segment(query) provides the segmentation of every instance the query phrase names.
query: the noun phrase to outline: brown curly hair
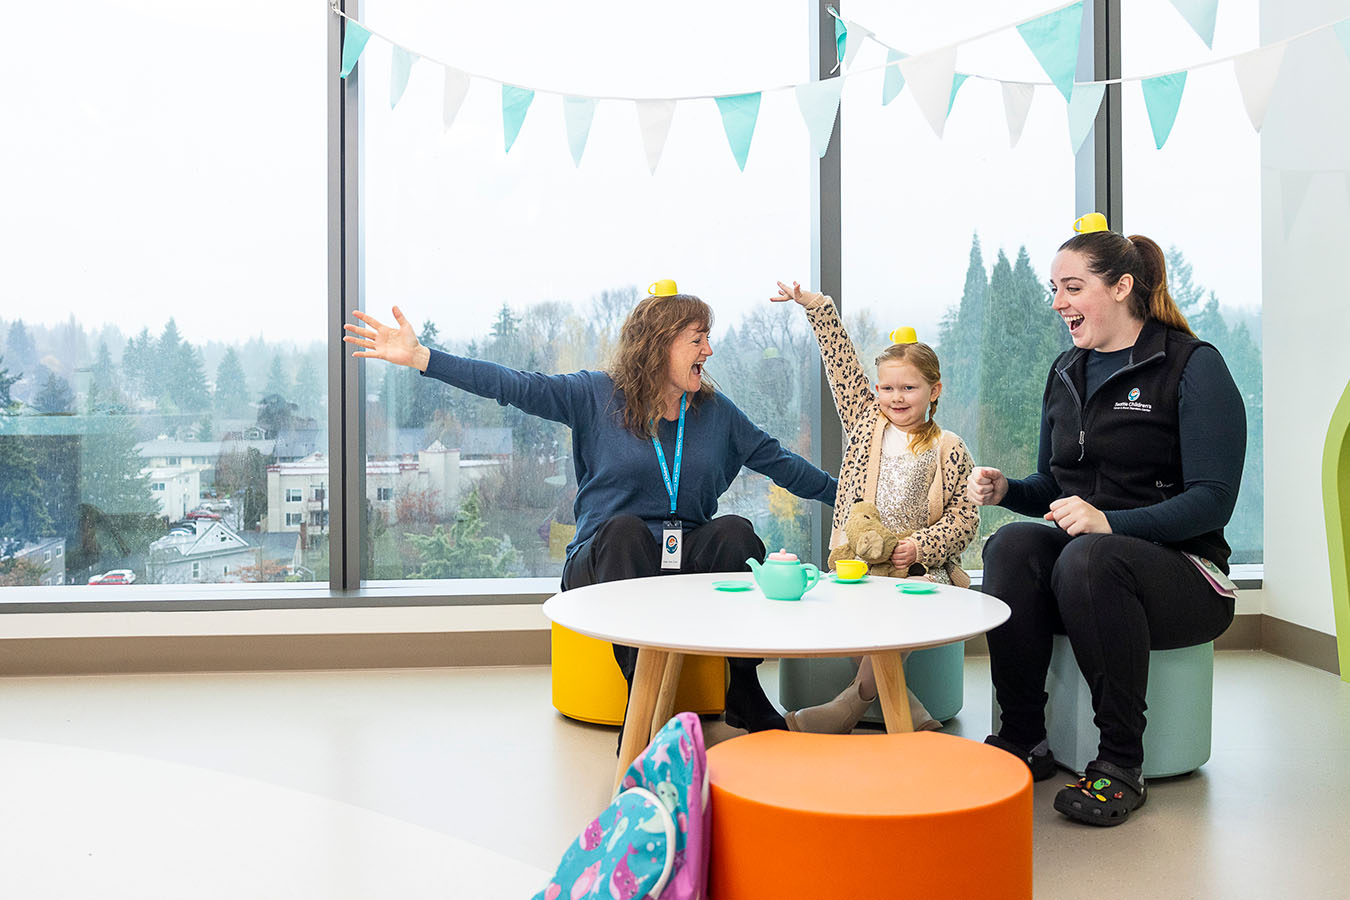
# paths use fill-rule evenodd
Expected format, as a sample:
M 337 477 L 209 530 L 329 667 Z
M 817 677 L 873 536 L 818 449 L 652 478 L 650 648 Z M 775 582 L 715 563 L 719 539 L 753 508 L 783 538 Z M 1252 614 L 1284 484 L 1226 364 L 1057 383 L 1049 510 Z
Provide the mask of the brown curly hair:
M 619 340 L 607 371 L 613 380 L 616 389 L 624 394 L 623 424 L 627 430 L 642 438 L 655 435 L 657 421 L 668 412 L 663 394 L 669 379 L 670 349 L 673 341 L 690 325 L 697 325 L 700 330 L 710 331 L 713 319 L 711 307 L 694 295 L 677 294 L 663 297 L 647 296 L 630 312 L 621 329 Z M 700 390 L 689 398 L 690 409 L 714 393 L 716 386 L 705 372 Z

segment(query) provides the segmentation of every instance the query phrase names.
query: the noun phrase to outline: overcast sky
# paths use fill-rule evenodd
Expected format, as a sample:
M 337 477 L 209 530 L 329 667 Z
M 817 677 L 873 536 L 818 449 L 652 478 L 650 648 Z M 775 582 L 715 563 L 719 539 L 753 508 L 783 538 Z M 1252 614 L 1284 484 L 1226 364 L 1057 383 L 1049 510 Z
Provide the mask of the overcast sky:
M 320 339 L 326 305 L 326 3 L 242 1 L 224 8 L 204 3 L 71 0 L 58 6 L 24 3 L 6 13 L 12 38 L 0 62 L 7 130 L 24 138 L 0 142 L 6 190 L 0 228 L 4 318 L 50 323 L 75 315 L 90 327 L 113 320 L 128 334 L 173 317 L 189 340 Z M 499 305 L 564 299 L 582 308 L 600 290 L 670 277 L 714 304 L 722 327 L 768 296 L 777 277 L 810 281 L 809 174 L 814 163 L 791 90 L 765 93 L 746 170 L 737 171 L 712 100 L 680 103 L 658 172 L 648 173 L 631 103 L 601 102 L 580 168 L 571 163 L 557 94 L 538 93 L 513 150 L 503 153 L 498 85 L 476 79 L 452 130 L 441 129 L 441 69 L 421 61 L 397 110 L 388 110 L 389 46 L 375 38 L 359 66 L 366 92 L 364 192 L 367 308 L 382 316 L 395 301 L 417 320 L 434 318 L 447 336 L 481 336 Z M 1025 243 L 1041 275 L 1077 215 L 1063 99 L 1050 86 L 1038 88 L 1022 141 L 1010 149 L 999 83 L 972 77 L 961 90 L 941 141 L 933 135 L 907 91 L 882 108 L 880 71 L 851 77 L 844 91 L 844 292 L 847 303 L 873 306 L 883 324 L 915 324 L 929 337 L 945 306 L 959 298 L 971 236 L 979 232 L 987 263 Z M 553 91 L 653 97 L 723 93 L 789 85 L 809 79 L 807 3 L 749 2 L 717 6 L 640 2 L 424 2 L 381 0 L 364 4 L 362 19 L 413 49 L 471 72 Z M 1227 64 L 1192 72 L 1172 137 L 1163 151 L 1154 150 L 1137 83 L 1125 85 L 1127 221 L 1111 224 L 1180 246 L 1226 305 L 1253 307 L 1260 282 L 1258 142 Z M 1165 0 L 1131 0 L 1123 24 L 1126 74 L 1148 74 L 1257 47 L 1256 0 L 1223 0 L 1211 52 Z M 957 18 L 943 5 L 853 0 L 843 12 L 912 54 L 966 38 L 1055 6 L 1053 0 L 964 3 Z M 1015 31 L 961 46 L 957 70 L 995 77 L 1045 80 Z M 854 71 L 882 63 L 885 50 L 871 44 L 859 54 Z

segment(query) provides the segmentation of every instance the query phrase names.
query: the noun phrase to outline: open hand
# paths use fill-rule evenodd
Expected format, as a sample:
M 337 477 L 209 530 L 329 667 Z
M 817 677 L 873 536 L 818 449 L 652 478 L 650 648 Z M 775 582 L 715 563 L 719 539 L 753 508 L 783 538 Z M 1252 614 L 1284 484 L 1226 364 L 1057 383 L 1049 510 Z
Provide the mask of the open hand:
M 782 282 L 777 282 L 779 290 L 778 294 L 769 298 L 772 302 L 783 302 L 791 299 L 805 308 L 813 308 L 825 302 L 826 298 L 822 293 L 808 291 L 804 291 L 798 282 L 794 281 L 790 287 Z
M 430 351 L 421 345 L 412 326 L 406 319 L 398 307 L 394 305 L 392 311 L 398 327 L 386 326 L 362 311 L 353 311 L 353 317 L 366 324 L 365 328 L 351 324 L 344 324 L 344 330 L 349 333 L 342 338 L 344 342 L 364 349 L 353 351 L 353 356 L 383 359 L 393 364 L 407 366 L 425 371 L 430 359 Z
M 1051 521 L 1071 536 L 1089 533 L 1111 533 L 1112 529 L 1103 512 L 1078 496 L 1076 495 L 1052 501 L 1050 509 L 1044 516 L 1047 521 Z

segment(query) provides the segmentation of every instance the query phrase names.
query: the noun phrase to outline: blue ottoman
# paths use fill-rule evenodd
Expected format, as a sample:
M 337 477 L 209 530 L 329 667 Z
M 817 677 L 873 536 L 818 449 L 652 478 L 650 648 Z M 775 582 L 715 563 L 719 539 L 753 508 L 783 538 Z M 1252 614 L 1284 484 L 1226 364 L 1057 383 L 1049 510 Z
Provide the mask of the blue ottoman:
M 964 684 L 963 679 L 964 641 L 911 652 L 903 665 L 907 684 L 936 720 L 947 721 L 962 709 Z M 779 700 L 786 710 L 795 710 L 828 702 L 853 680 L 856 670 L 852 659 L 845 657 L 823 657 L 819 658 L 782 658 L 779 663 Z M 873 703 L 864 716 L 863 721 L 880 724 L 884 722 L 878 701 Z
M 1150 653 L 1143 769 L 1145 778 L 1167 777 L 1192 772 L 1208 761 L 1211 751 L 1213 680 L 1213 642 L 1205 644 Z M 1055 635 L 1046 687 L 1049 698 L 1045 716 L 1049 743 L 1057 761 L 1079 773 L 1097 756 L 1099 733 L 1095 725 L 1089 689 L 1078 668 L 1066 635 Z M 993 730 L 997 732 L 1001 718 L 996 701 L 993 708 Z

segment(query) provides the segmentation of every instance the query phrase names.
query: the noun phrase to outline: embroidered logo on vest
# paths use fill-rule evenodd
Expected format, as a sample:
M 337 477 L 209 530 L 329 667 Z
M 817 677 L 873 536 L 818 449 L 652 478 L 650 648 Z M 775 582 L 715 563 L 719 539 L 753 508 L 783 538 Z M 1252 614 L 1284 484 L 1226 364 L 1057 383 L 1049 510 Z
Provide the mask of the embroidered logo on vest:
M 1144 412 L 1152 412 L 1152 404 L 1138 402 L 1141 395 L 1139 387 L 1134 387 L 1129 390 L 1126 400 L 1117 402 L 1114 406 L 1114 411 L 1126 410 Z

